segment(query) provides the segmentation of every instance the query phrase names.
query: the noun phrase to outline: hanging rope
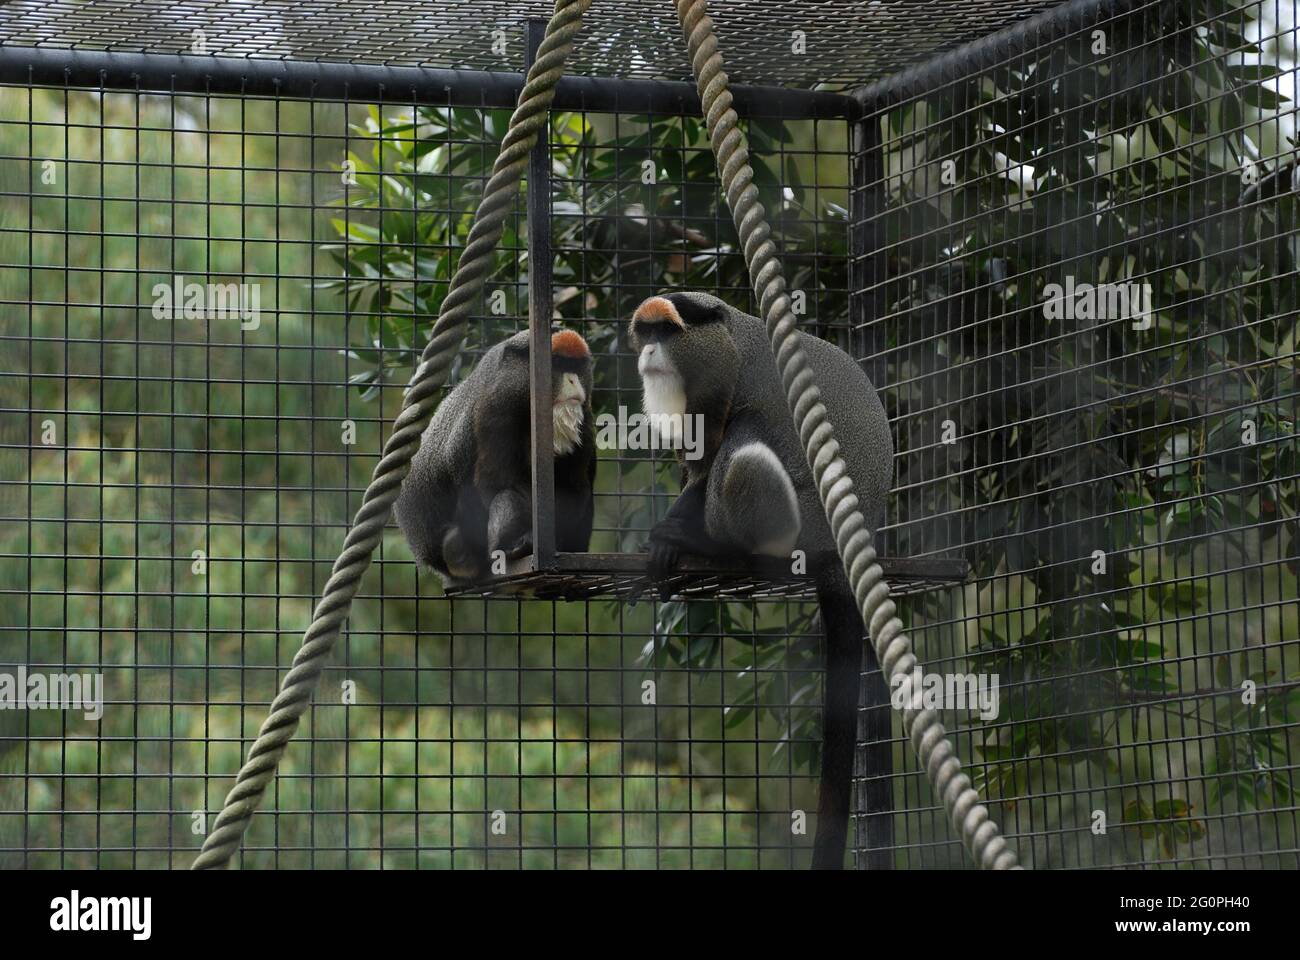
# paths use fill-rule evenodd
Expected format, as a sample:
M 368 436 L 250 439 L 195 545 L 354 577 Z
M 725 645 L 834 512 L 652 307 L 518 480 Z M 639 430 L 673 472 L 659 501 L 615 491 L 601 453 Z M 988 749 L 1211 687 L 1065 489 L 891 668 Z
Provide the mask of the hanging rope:
M 229 863 L 308 705 L 384 529 L 422 435 L 432 417 L 452 363 L 461 348 L 468 319 L 494 261 L 495 251 L 539 131 L 545 129 L 555 88 L 591 0 L 556 0 L 554 13 L 525 82 L 460 259 L 426 347 L 407 388 L 403 405 L 343 546 L 300 647 L 218 818 L 193 864 L 193 869 L 220 868 Z
M 891 689 L 899 686 L 910 700 L 911 673 L 917 662 L 885 581 L 829 418 L 799 341 L 783 272 L 753 180 L 746 139 L 740 129 L 705 0 L 675 0 L 725 195 L 732 214 L 793 417 L 851 585 L 878 658 Z M 935 710 L 903 710 L 903 726 L 956 831 L 980 867 L 994 869 L 1018 868 L 1017 854 L 1004 839 L 965 774 Z

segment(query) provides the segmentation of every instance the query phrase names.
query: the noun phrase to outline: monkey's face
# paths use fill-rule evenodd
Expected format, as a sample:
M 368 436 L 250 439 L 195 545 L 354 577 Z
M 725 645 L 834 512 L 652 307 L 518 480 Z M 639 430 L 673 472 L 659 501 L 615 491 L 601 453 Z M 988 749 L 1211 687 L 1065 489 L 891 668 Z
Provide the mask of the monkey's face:
M 593 381 L 593 367 L 591 353 L 584 339 L 572 330 L 561 330 L 552 336 L 552 395 L 554 419 L 554 442 L 556 455 L 566 455 L 579 445 L 582 424 L 589 410 Z
M 718 299 L 701 295 L 672 294 L 647 299 L 634 311 L 630 331 L 631 342 L 638 354 L 638 369 L 643 381 L 648 409 L 653 406 L 656 412 L 678 412 L 663 407 L 677 407 L 671 399 L 681 394 L 683 407 L 688 400 L 697 405 L 702 398 L 729 397 L 735 379 L 738 357 L 725 322 L 724 304 Z M 706 414 L 714 411 L 696 410 Z
M 553 404 L 558 408 L 566 406 L 580 410 L 589 404 L 593 380 L 592 356 L 586 341 L 573 330 L 560 330 L 552 335 L 552 382 Z
M 567 405 L 580 408 L 585 405 L 587 393 L 582 381 L 580 373 L 558 369 L 553 372 L 553 402 L 555 406 Z
M 638 353 L 637 371 L 643 379 L 649 379 L 681 376 L 672 357 L 673 345 L 668 342 L 670 338 L 681 337 L 680 333 L 664 327 L 654 327 L 646 330 L 637 343 Z

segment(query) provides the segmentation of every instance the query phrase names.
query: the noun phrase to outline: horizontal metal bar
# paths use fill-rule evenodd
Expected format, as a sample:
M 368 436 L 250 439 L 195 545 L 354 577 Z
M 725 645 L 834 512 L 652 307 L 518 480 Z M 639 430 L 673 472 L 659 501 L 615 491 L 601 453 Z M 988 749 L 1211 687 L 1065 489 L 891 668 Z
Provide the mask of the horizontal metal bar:
M 920 94 L 965 77 L 975 75 L 1015 56 L 1062 37 L 1104 17 L 1116 16 L 1150 3 L 1155 0 L 1069 0 L 981 38 L 962 45 L 851 92 L 851 96 L 867 111 Z
M 413 102 L 467 107 L 513 108 L 523 81 L 523 73 L 382 66 L 285 60 L 42 48 L 0 45 L 0 83 L 42 86 L 100 88 L 180 94 L 226 94 L 326 100 Z M 701 103 L 693 83 L 567 75 L 557 86 L 554 109 L 633 113 L 699 113 Z M 857 113 L 856 101 L 844 94 L 777 87 L 734 85 L 735 106 L 742 115 L 792 119 L 852 118 Z

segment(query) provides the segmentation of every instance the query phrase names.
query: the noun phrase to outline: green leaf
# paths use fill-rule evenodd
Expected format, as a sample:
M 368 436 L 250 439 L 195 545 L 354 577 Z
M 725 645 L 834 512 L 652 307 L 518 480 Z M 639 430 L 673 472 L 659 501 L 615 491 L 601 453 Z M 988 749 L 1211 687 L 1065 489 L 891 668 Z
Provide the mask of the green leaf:
M 1228 65 L 1224 67 L 1224 72 L 1231 78 L 1239 83 L 1258 83 L 1281 75 L 1282 71 L 1274 64 L 1244 64 Z
M 1242 100 L 1248 105 L 1256 109 L 1268 112 L 1274 112 L 1280 110 L 1283 104 L 1290 102 L 1290 98 L 1269 88 L 1261 86 L 1242 88 L 1241 93 Z

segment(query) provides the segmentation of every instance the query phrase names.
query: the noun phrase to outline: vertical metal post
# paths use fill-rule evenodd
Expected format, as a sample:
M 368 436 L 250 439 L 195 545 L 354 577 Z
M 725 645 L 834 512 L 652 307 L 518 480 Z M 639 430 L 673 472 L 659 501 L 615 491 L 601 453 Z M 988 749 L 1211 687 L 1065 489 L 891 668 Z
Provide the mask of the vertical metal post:
M 885 207 L 880 117 L 868 106 L 852 128 L 852 178 L 849 231 L 851 320 L 858 333 L 853 346 L 859 357 L 873 357 L 884 347 L 884 332 L 876 323 L 886 307 L 884 291 L 887 264 L 882 216 Z M 893 726 L 889 690 L 870 641 L 865 643 L 864 681 L 860 699 L 863 709 L 859 714 L 856 774 L 865 780 L 853 797 L 852 811 L 865 814 L 865 830 L 860 819 L 854 832 L 854 849 L 865 849 L 866 869 L 892 869 L 894 845 L 892 755 Z M 876 385 L 884 381 L 885 361 L 868 364 L 868 374 Z
M 552 285 L 551 198 L 549 128 L 544 126 L 530 155 L 527 182 L 528 269 L 529 293 L 531 418 L 532 507 L 533 525 L 533 569 L 542 569 L 552 565 L 555 557 L 555 514 L 551 348 Z M 532 65 L 545 34 L 546 20 L 530 18 L 527 29 L 527 64 Z
M 877 387 L 886 381 L 886 360 L 881 356 L 888 345 L 888 331 L 880 320 L 888 309 L 887 280 L 888 252 L 886 248 L 888 241 L 883 220 L 886 205 L 881 133 L 881 116 L 874 103 L 864 105 L 861 115 L 851 123 L 852 176 L 849 235 L 850 321 L 857 334 L 853 343 L 857 357 L 865 361 L 867 375 Z

